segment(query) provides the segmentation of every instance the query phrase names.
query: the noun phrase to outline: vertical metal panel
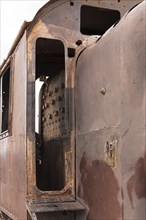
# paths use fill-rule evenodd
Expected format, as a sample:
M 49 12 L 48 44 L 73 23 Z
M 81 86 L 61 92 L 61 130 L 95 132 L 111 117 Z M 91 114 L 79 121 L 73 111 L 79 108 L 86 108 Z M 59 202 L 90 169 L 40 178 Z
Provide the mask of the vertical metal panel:
M 79 62 L 77 74 L 77 97 L 76 101 L 77 113 L 77 137 L 76 141 L 77 157 L 77 189 L 78 197 L 83 203 L 88 204 L 87 211 L 87 219 L 107 219 L 110 215 L 111 219 L 129 218 L 145 217 L 143 207 L 145 199 L 144 191 L 145 187 L 139 183 L 139 167 L 143 167 L 144 161 L 143 151 L 145 143 L 143 131 L 144 129 L 144 110 L 142 107 L 143 88 L 145 80 L 141 67 L 143 65 L 140 61 L 137 72 L 134 64 L 142 57 L 143 51 L 137 53 L 141 47 L 138 43 L 136 47 L 130 47 L 131 43 L 130 38 L 135 44 L 137 37 L 142 44 L 141 37 L 141 27 L 143 23 L 139 24 L 140 17 L 134 14 L 131 22 L 125 25 L 124 21 L 113 30 L 108 32 L 96 45 L 88 49 L 83 55 Z M 39 19 L 34 20 L 28 32 L 28 69 L 26 70 L 26 58 L 25 49 L 26 45 L 25 34 L 15 51 L 15 59 L 13 97 L 13 105 L 12 136 L 11 136 L 0 141 L 0 154 L 1 202 L 3 210 L 14 219 L 26 219 L 26 212 L 24 203 L 26 190 L 25 186 L 26 182 L 25 157 L 26 143 L 26 92 L 27 94 L 27 131 L 28 165 L 27 169 L 28 181 L 28 193 L 30 197 L 32 196 L 40 198 L 52 201 L 71 201 L 75 199 L 73 189 L 73 198 L 67 197 L 52 196 L 46 193 L 46 195 L 39 193 L 35 186 L 35 151 L 34 114 L 34 105 L 35 57 L 35 40 L 39 37 L 53 38 L 62 40 L 67 47 L 76 49 L 76 55 L 74 59 L 69 59 L 66 52 L 66 80 L 67 94 L 69 106 L 68 115 L 68 124 L 71 124 L 72 134 L 70 142 L 74 149 L 74 97 L 74 80 L 75 64 L 77 55 L 81 50 L 92 42 L 97 39 L 94 37 L 89 37 L 81 35 L 80 30 L 80 8 L 82 4 L 90 4 L 93 6 L 106 7 L 120 10 L 122 15 L 139 0 L 127 1 L 123 0 L 119 1 L 113 1 L 110 5 L 108 1 L 74 1 L 75 4 L 71 6 L 69 1 L 56 1 L 53 5 L 49 5 L 38 15 Z M 126 60 L 131 58 L 130 62 L 133 66 L 132 71 Z M 54 215 L 44 215 L 57 219 L 58 213 Z M 28 72 L 27 92 L 26 90 L 26 71 Z M 116 150 L 110 153 L 109 146 Z M 82 44 L 80 45 L 75 44 L 79 39 Z M 134 50 L 136 55 L 135 58 L 131 55 Z M 138 207 L 141 207 L 141 211 L 138 215 Z M 142 76 L 136 75 L 140 71 Z M 131 155 L 130 162 L 127 155 Z M 81 219 L 85 219 L 86 212 Z M 137 24 L 136 29 L 132 24 Z M 129 86 L 132 81 L 134 86 Z M 132 198 L 135 192 L 136 198 Z M 66 219 L 72 217 L 67 215 Z M 61 210 L 65 209 L 62 205 Z M 138 183 L 141 186 L 137 188 Z M 61 13 L 65 11 L 64 15 Z
M 78 198 L 84 203 L 88 205 L 88 211 L 86 219 L 90 220 L 97 219 L 131 219 L 135 220 L 139 219 L 144 220 L 146 217 L 146 171 L 145 126 L 145 114 L 146 108 L 145 104 L 146 78 L 146 34 L 146 22 L 145 24 L 146 13 L 145 9 L 146 3 L 144 2 L 138 6 L 127 14 L 116 26 L 112 28 L 95 44 L 84 51 L 79 58 L 76 75 L 76 114 L 77 136 L 76 142 L 77 158 L 77 190 Z M 107 149 L 114 146 L 114 155 L 116 159 L 115 163 L 111 163 L 106 159 L 110 159 Z
M 0 159 L 1 175 L 0 173 L 1 179 L 1 204 L 2 210 L 13 219 L 26 219 L 25 199 L 26 187 L 26 170 L 25 166 L 26 166 L 25 162 L 26 140 L 26 36 L 25 33 L 15 51 L 15 57 L 13 63 L 15 67 L 12 72 L 13 87 L 11 89 L 11 97 L 13 105 L 12 106 L 12 126 L 9 126 L 12 128 L 10 136 L 0 141 Z

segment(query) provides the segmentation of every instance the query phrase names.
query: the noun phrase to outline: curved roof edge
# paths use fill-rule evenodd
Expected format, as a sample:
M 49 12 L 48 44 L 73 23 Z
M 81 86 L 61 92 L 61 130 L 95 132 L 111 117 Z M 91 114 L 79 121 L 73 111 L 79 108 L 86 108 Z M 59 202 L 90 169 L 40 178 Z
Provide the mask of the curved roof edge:
M 63 0 L 48 0 L 48 2 L 41 7 L 35 15 L 32 21 L 38 18 L 40 15 L 47 7 L 52 5 L 57 2 L 59 3 Z

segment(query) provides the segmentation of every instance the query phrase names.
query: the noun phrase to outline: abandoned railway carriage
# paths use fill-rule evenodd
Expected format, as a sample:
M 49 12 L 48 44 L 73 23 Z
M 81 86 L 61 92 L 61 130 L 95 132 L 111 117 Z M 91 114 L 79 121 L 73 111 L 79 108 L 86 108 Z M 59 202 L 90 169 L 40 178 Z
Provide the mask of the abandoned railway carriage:
M 146 104 L 146 2 L 137 0 L 77 0 L 73 1 L 65 0 L 51 0 L 43 7 L 38 12 L 31 23 L 24 23 L 6 59 L 1 66 L 0 80 L 1 84 L 0 97 L 0 209 L 5 219 L 22 220 L 135 220 L 146 220 L 146 139 L 145 134 L 146 122 L 145 118 Z

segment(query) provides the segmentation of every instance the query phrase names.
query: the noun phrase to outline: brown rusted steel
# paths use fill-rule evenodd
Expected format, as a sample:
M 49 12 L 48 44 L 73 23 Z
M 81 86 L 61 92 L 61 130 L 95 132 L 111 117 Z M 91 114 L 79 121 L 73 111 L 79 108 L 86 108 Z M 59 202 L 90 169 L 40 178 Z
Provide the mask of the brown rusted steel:
M 85 50 L 78 60 L 76 84 L 76 123 L 77 135 L 76 140 L 77 158 L 77 175 L 79 178 L 77 183 L 78 197 L 87 203 L 89 208 L 86 219 L 146 219 L 146 162 L 145 131 L 145 101 L 146 53 L 145 16 L 146 18 L 145 3 L 143 3 L 129 13 L 113 28 L 106 34 L 94 45 Z M 101 91 L 107 91 L 102 94 Z
M 1 76 L 11 62 L 10 98 L 9 115 L 9 130 L 0 136 L 0 209 L 6 219 L 8 215 L 11 219 L 44 220 L 48 219 L 73 220 L 123 220 L 144 220 L 146 216 L 145 204 L 146 200 L 145 175 L 146 170 L 145 159 L 145 87 L 146 61 L 145 52 L 146 48 L 145 3 L 143 2 L 128 13 L 125 13 L 140 0 L 122 1 L 81 0 L 72 1 L 66 0 L 52 0 L 45 5 L 36 15 L 31 23 L 25 25 L 16 40 L 6 60 L 1 66 Z M 106 31 L 104 36 L 83 34 L 81 28 L 81 6 L 88 6 L 119 11 L 123 19 Z M 35 81 L 38 77 L 44 82 L 39 99 L 40 110 L 39 115 L 40 119 L 39 136 L 35 131 Z M 63 46 L 63 53 L 60 45 L 56 48 L 53 39 L 61 42 Z M 44 43 L 37 47 L 37 39 L 44 39 Z M 47 39 L 53 40 L 47 49 Z
M 8 134 L 8 137 L 4 137 L 1 135 L 2 139 L 0 141 L 0 166 L 1 170 L 0 175 L 1 199 L 0 202 L 1 206 L 1 210 L 13 219 L 24 219 L 26 215 L 25 203 L 26 185 L 26 109 L 26 49 L 26 35 L 25 33 L 21 40 L 21 42 L 17 48 L 17 53 L 15 50 L 15 54 L 12 59 L 13 70 L 11 70 L 11 97 L 10 95 L 11 104 L 10 109 L 9 107 L 10 112 L 9 116 L 12 115 L 12 119 L 9 123 L 10 126 Z

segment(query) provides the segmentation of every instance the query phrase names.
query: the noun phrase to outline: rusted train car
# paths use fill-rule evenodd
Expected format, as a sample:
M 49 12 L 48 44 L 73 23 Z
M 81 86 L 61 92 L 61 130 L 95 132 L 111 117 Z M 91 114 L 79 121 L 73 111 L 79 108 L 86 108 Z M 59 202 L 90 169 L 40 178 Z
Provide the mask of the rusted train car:
M 0 79 L 1 86 L 0 91 L 0 209 L 5 219 L 22 220 L 135 220 L 146 220 L 146 135 L 145 131 L 146 123 L 146 1 L 134 0 L 71 0 L 51 0 L 37 13 L 32 22 L 25 22 L 22 27 L 6 59 L 1 66 Z

